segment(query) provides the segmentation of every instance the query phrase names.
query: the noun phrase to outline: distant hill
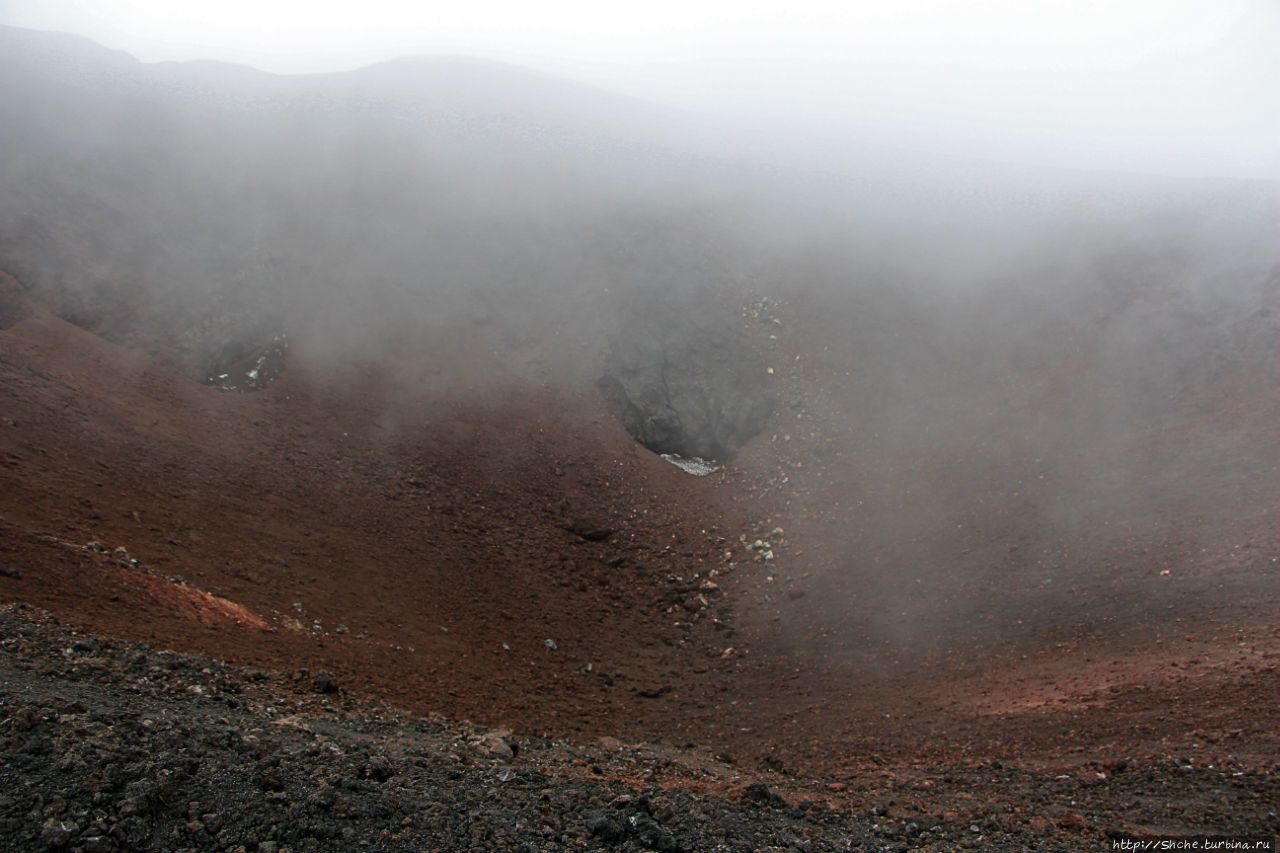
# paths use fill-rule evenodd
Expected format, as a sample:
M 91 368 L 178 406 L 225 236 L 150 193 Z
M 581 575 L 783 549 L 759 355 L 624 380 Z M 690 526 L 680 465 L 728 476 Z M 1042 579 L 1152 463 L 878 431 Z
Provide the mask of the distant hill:
M 112 339 L 141 345 L 176 362 L 193 375 L 209 374 L 229 353 L 255 345 L 288 314 L 296 324 L 360 323 L 351 310 L 394 325 L 437 324 L 456 313 L 483 313 L 485 299 L 525 300 L 599 283 L 601 271 L 568 244 L 589 246 L 657 209 L 679 209 L 682 187 L 698 173 L 693 157 L 665 146 L 671 114 L 640 102 L 501 64 L 456 58 L 406 59 L 342 74 L 286 77 L 210 62 L 146 65 L 80 38 L 0 28 L 0 73 L 9 83 L 0 94 L 0 233 L 5 264 L 68 317 Z

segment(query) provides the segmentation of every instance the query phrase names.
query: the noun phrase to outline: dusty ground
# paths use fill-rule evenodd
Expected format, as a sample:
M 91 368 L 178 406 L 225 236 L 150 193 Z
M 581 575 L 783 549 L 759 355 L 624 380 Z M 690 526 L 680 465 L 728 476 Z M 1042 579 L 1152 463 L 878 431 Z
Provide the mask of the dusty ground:
M 733 799 L 759 780 L 794 802 L 819 800 L 868 833 L 874 821 L 895 821 L 892 834 L 867 835 L 864 849 L 949 849 L 970 825 L 1002 834 L 999 849 L 1022 849 L 1043 837 L 1068 850 L 1116 833 L 1280 832 L 1274 774 L 1280 766 L 1280 589 L 1275 582 L 1280 542 L 1265 469 L 1251 479 L 1225 469 L 1204 488 L 1243 493 L 1229 513 L 1179 535 L 1106 537 L 1016 571 L 991 553 L 1016 554 L 1019 501 L 973 521 L 979 531 L 920 545 L 920 561 L 952 548 L 991 571 L 899 577 L 875 565 L 880 552 L 900 575 L 907 562 L 867 530 L 887 523 L 889 499 L 859 519 L 834 481 L 854 463 L 822 452 L 838 413 L 823 413 L 818 373 L 791 372 L 777 434 L 760 436 L 731 467 L 705 478 L 690 477 L 634 444 L 590 387 L 521 384 L 441 399 L 367 366 L 352 366 L 339 384 L 290 361 L 267 389 L 246 393 L 205 386 L 33 307 L 0 333 L 0 599 L 34 605 L 83 632 L 275 671 L 316 673 L 351 697 L 376 696 L 409 715 L 429 713 L 572 744 L 641 744 L 682 755 L 712 755 L 717 769 L 670 781 L 671 789 Z M 622 757 L 600 772 L 623 786 L 644 782 Z M 919 837 L 919 827 L 938 823 L 956 836 Z M 61 691 L 5 681 L 7 693 Z
M 567 850 L 571 849 L 876 851 L 982 849 L 1001 851 L 1107 849 L 1116 837 L 1196 829 L 1266 836 L 1257 814 L 1277 796 L 1274 774 L 1229 761 L 1212 765 L 1185 760 L 1115 760 L 1042 768 L 948 759 L 904 769 L 886 761 L 855 776 L 850 785 L 743 767 L 721 752 L 652 742 L 629 747 L 608 736 L 593 742 L 525 736 L 403 711 L 339 688 L 324 676 L 304 669 L 274 673 L 77 633 L 25 604 L 0 607 L 2 708 L 0 827 L 11 849 L 108 851 L 125 849 L 306 850 Z

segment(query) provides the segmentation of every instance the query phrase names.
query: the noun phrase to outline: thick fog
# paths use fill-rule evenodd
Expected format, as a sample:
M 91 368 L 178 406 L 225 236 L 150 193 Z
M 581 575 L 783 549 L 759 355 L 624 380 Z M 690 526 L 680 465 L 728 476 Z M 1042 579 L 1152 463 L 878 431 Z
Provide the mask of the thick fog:
M 380 0 L 315 4 L 286 0 L 172 4 L 158 0 L 12 0 L 0 5 L 0 25 L 75 32 L 149 61 L 214 59 L 289 74 L 346 71 L 409 55 L 453 55 L 504 61 L 681 109 L 697 117 L 740 118 L 739 132 L 757 147 L 782 134 L 784 147 L 875 147 L 883 151 L 968 156 L 1000 162 L 1189 176 L 1280 177 L 1280 113 L 1271 85 L 1280 75 L 1280 7 L 1269 0 L 1113 0 L 956 2 L 928 0 L 893 3 L 812 1 L 742 5 L 711 0 L 648 3 L 641 7 L 553 2 L 532 6 L 500 0 L 441 7 Z
M 542 382 L 589 394 L 636 292 L 655 292 L 735 322 L 752 299 L 778 305 L 776 334 L 755 336 L 783 402 L 775 424 L 742 451 L 741 465 L 764 467 L 766 442 L 792 440 L 812 476 L 793 504 L 796 526 L 821 543 L 830 593 L 807 600 L 813 619 L 839 625 L 849 601 L 877 602 L 881 636 L 929 629 L 931 613 L 957 595 L 985 619 L 1004 577 L 1034 575 L 1052 593 L 1086 588 L 1127 549 L 1174 541 L 1178 554 L 1269 521 L 1277 500 L 1274 432 L 1280 207 L 1274 168 L 1276 117 L 1263 107 L 1255 41 L 1276 19 L 1259 3 L 1218 24 L 1226 54 L 1202 45 L 1205 69 L 1176 68 L 1177 56 L 1139 57 L 1141 67 L 1178 90 L 1222 74 L 1241 85 L 1213 129 L 1208 90 L 1158 105 L 1110 101 L 1105 115 L 1038 102 L 1028 80 L 993 73 L 1023 107 L 996 111 L 989 87 L 968 87 L 974 71 L 894 82 L 851 67 L 869 118 L 843 107 L 821 134 L 823 91 L 788 115 L 781 92 L 743 82 L 775 105 L 764 119 L 746 109 L 700 110 L 696 90 L 675 107 L 487 59 L 408 58 L 343 72 L 285 76 L 216 62 L 146 63 L 73 36 L 0 29 L 0 265 L 66 320 L 151 354 L 206 382 L 282 333 L 293 342 L 292 369 L 333 386 L 375 373 L 388 381 L 380 422 L 396 424 L 400 398 L 446 399 Z M 899 123 L 881 121 L 892 93 L 934 91 L 938 110 L 905 110 Z M 1000 612 L 999 621 L 1020 619 L 1021 598 Z M 1106 66 L 1082 82 L 1105 89 Z

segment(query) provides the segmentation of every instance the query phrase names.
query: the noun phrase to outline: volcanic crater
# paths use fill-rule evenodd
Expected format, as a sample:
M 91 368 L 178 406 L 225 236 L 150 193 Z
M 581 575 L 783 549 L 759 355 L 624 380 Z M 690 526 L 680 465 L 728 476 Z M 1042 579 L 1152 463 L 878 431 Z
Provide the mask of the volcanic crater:
M 1275 348 L 1280 266 L 1265 245 L 1267 215 L 1223 222 L 1203 214 L 1205 198 L 1267 213 L 1266 188 L 1191 189 L 1157 197 L 1159 214 L 1127 212 L 1053 236 L 976 291 L 917 288 L 840 237 L 760 247 L 704 223 L 699 206 L 654 210 L 649 197 L 608 221 L 592 221 L 592 197 L 550 225 L 517 206 L 416 211 L 414 193 L 498 192 L 490 180 L 450 185 L 435 166 L 413 174 L 412 193 L 374 166 L 412 139 L 429 138 L 438 164 L 464 162 L 471 123 L 408 129 L 365 101 L 318 94 L 312 81 L 226 81 L 225 115 L 262 108 L 236 86 L 298 109 L 302 124 L 250 125 L 266 142 L 295 141 L 325 124 L 302 108 L 319 102 L 367 123 L 302 145 L 294 172 L 274 160 L 256 198 L 254 155 L 219 147 L 226 172 L 213 182 L 162 161 L 151 167 L 183 178 L 165 191 L 111 181 L 76 145 L 120 156 L 110 167 L 134 176 L 137 153 L 114 138 L 60 142 L 45 171 L 7 154 L 0 301 L 0 598 L 5 602 L 4 749 L 95 710 L 197 721 L 217 684 L 238 684 L 231 728 L 294 714 L 272 743 L 292 757 L 327 737 L 348 753 L 383 751 L 344 771 L 363 781 L 306 806 L 330 816 L 400 773 L 458 773 L 417 783 L 494 789 L 538 768 L 524 803 L 578 789 L 594 811 L 562 804 L 535 828 L 469 832 L 421 807 L 352 808 L 356 835 L 274 819 L 242 831 L 183 816 L 186 789 L 153 797 L 154 827 L 109 833 L 137 816 L 84 817 L 63 837 L 51 794 L 34 807 L 14 775 L 3 799 L 7 832 L 31 849 L 336 849 L 363 838 L 379 849 L 956 849 L 1086 849 L 1111 834 L 1276 834 L 1280 640 Z M 636 343 L 635 304 L 659 305 L 663 328 L 692 322 L 664 355 L 696 378 L 698 412 L 719 469 L 693 477 L 643 445 L 605 376 Z M 160 145 L 204 108 L 173 80 L 150 95 Z M 262 814 L 316 791 L 261 769 L 244 802 L 272 790 Z M 684 823 L 662 797 L 694 810 L 739 809 L 751 832 Z M 551 207 L 575 194 L 536 159 L 512 191 L 546 191 Z M 135 81 L 172 74 L 57 42 Z M 49 102 L 78 104 L 90 82 L 51 79 Z M 306 231 L 289 219 L 316 197 L 336 199 Z M 320 165 L 353 169 L 352 178 L 298 190 Z M 193 242 L 213 222 L 235 251 Z M 110 693 L 124 683 L 152 683 L 150 698 Z M 66 201 L 75 183 L 103 209 Z M 1047 277 L 1071 285 L 1045 291 L 1021 286 Z M 49 113 L 30 112 L 32 140 Z M 6 116 L 30 108 L 6 94 Z M 157 236 L 159 259 L 137 254 Z

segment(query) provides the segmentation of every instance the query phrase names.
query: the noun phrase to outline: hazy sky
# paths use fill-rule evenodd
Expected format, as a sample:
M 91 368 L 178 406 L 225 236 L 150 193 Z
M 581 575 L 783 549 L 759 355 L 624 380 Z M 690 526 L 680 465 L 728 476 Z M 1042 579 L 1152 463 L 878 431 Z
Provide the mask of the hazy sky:
M 487 0 L 448 3 L 353 0 L 0 0 L 0 23 L 81 33 L 146 60 L 217 58 L 286 73 L 345 69 L 409 53 L 455 53 L 518 61 L 686 107 L 807 120 L 856 131 L 879 126 L 928 148 L 957 147 L 1026 159 L 1125 169 L 1280 177 L 1280 0 L 792 0 L 785 2 L 654 0 L 644 3 Z

